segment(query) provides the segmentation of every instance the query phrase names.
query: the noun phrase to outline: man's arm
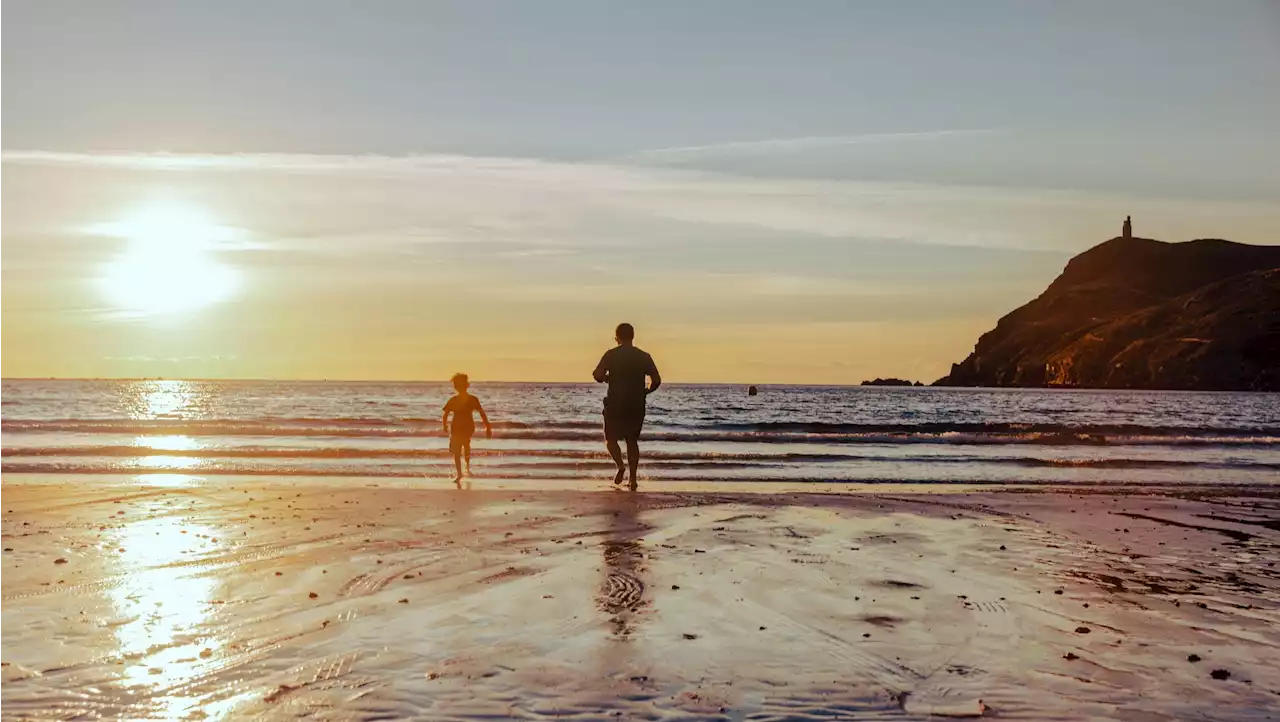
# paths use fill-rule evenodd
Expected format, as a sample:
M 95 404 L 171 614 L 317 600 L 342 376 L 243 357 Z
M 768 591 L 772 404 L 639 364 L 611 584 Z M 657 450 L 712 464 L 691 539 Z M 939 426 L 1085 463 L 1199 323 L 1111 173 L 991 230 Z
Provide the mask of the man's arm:
M 656 391 L 661 386 L 661 377 L 656 366 L 650 357 L 650 366 L 648 373 L 651 379 L 650 386 L 646 393 L 650 394 Z
M 602 356 L 597 366 L 593 372 L 593 378 L 598 383 L 602 383 L 606 381 L 608 376 L 606 360 L 608 357 L 607 353 Z
M 478 411 L 485 426 L 487 438 L 492 438 L 492 428 L 488 417 L 478 397 L 475 402 Z

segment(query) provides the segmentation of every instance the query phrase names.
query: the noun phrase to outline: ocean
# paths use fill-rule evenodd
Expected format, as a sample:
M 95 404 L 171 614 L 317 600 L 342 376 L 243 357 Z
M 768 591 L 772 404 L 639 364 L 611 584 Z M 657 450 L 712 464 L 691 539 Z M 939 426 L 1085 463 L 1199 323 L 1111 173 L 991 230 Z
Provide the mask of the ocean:
M 665 385 L 651 399 L 643 439 L 642 482 L 736 482 L 1093 485 L 1252 485 L 1280 483 L 1280 394 L 1072 390 L 763 386 L 755 397 L 742 385 Z M 451 477 L 452 465 L 440 424 L 441 408 L 453 391 L 443 382 L 409 382 L 7 380 L 3 382 L 3 472 L 90 479 L 97 474 L 180 475 L 213 483 L 229 475 L 251 475 L 402 479 Z M 478 383 L 473 388 L 495 423 L 494 438 L 475 437 L 473 457 L 475 479 L 610 480 L 613 472 L 601 440 L 601 386 L 588 384 Z

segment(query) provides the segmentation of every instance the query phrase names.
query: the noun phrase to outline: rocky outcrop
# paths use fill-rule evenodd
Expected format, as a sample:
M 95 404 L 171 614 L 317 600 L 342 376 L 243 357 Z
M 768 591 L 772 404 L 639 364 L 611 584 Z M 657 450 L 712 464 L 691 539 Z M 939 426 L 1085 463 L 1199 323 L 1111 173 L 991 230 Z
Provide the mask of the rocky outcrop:
M 912 381 L 896 378 L 877 378 L 873 380 L 863 380 L 860 385 L 865 386 L 888 386 L 909 387 L 915 385 L 923 385 L 918 382 L 913 383 Z
M 1173 244 L 1148 239 L 1117 237 L 1071 259 L 1063 273 L 1039 297 L 1000 319 L 996 328 L 980 337 L 974 352 L 935 385 L 1242 390 L 1280 390 L 1280 247 L 1247 245 L 1212 239 Z

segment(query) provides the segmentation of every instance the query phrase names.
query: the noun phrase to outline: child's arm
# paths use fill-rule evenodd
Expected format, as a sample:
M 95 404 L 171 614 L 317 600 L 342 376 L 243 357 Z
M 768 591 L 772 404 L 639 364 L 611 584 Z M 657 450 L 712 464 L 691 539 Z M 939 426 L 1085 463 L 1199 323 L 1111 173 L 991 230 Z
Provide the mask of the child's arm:
M 445 433 L 447 434 L 449 430 L 448 425 L 448 418 L 451 410 L 450 406 L 446 403 L 442 416 L 442 426 Z
M 476 408 L 478 411 L 485 426 L 487 438 L 492 438 L 492 428 L 486 413 L 481 404 L 480 400 L 477 397 L 476 402 Z

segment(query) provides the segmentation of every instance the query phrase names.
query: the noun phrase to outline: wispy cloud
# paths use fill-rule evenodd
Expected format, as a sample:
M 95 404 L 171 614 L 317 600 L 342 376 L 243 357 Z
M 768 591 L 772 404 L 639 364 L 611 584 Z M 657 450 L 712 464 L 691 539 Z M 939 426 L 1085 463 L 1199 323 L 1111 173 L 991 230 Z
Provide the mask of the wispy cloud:
M 611 158 L 615 162 L 638 162 L 642 163 L 679 161 L 708 155 L 759 154 L 842 146 L 930 141 L 963 137 L 990 135 L 1003 132 L 997 129 L 944 129 L 928 131 L 858 134 L 830 136 L 809 136 L 726 142 L 645 150 Z
M 313 172 L 374 172 L 397 171 L 422 173 L 436 171 L 449 172 L 461 169 L 474 170 L 515 171 L 564 165 L 536 159 L 438 154 L 381 155 L 377 154 L 295 154 L 273 153 L 186 154 L 162 152 L 136 153 L 104 152 L 67 152 L 43 150 L 5 150 L 0 156 L 4 163 L 17 165 L 90 166 L 152 171 L 247 170 L 271 170 Z
M 1232 225 L 1249 231 L 1234 235 L 1245 241 L 1274 225 L 1274 204 L 1193 203 L 1073 191 L 894 182 L 747 176 L 655 164 L 568 162 L 529 158 L 417 155 L 71 153 L 42 150 L 6 150 L 1 156 L 7 173 L 38 166 L 61 171 L 41 174 L 31 183 L 5 187 L 6 241 L 19 233 L 57 233 L 56 215 L 107 221 L 125 211 L 120 190 L 132 186 L 107 173 L 78 173 L 78 169 L 99 168 L 139 175 L 180 193 L 226 201 L 226 223 L 245 228 L 269 247 L 368 255 L 379 248 L 398 255 L 416 248 L 453 246 L 522 251 L 522 247 L 600 249 L 612 247 L 711 247 L 763 238 L 778 248 L 801 242 L 845 243 L 871 239 L 923 244 L 1014 249 L 1080 250 L 1113 232 L 1114 220 L 1128 214 L 1158 222 L 1175 234 L 1147 225 L 1153 235 L 1175 239 L 1195 234 L 1232 236 Z M 824 147 L 834 144 L 896 143 L 1003 132 L 994 130 L 943 130 L 926 132 L 780 139 L 648 151 L 673 157 L 727 149 Z M 51 199 L 64 206 L 55 215 Z

